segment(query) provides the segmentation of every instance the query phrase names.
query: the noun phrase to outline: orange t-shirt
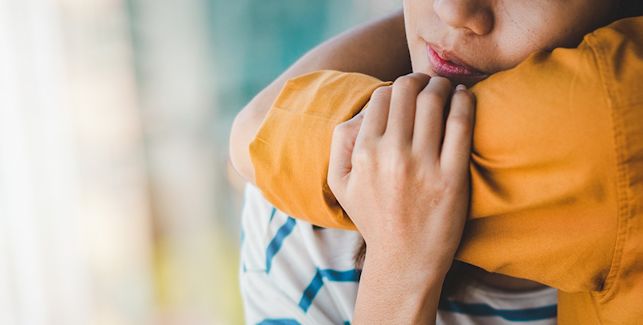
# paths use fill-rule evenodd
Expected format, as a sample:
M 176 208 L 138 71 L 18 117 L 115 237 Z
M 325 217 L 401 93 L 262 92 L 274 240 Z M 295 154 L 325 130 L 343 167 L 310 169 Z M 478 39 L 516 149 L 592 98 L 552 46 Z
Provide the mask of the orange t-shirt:
M 539 282 L 559 289 L 559 323 L 564 324 L 634 324 L 643 320 L 643 16 L 621 20 L 587 35 L 577 48 L 536 53 L 514 69 L 496 74 L 472 88 L 477 98 L 476 121 L 470 170 L 472 183 L 471 214 L 456 258 L 490 271 Z M 387 83 L 365 75 L 332 71 L 319 71 L 290 80 L 284 87 L 250 146 L 257 184 L 269 201 L 291 215 L 321 226 L 348 229 L 355 228 L 326 185 L 330 143 L 334 126 L 352 117 L 364 107 L 374 89 Z

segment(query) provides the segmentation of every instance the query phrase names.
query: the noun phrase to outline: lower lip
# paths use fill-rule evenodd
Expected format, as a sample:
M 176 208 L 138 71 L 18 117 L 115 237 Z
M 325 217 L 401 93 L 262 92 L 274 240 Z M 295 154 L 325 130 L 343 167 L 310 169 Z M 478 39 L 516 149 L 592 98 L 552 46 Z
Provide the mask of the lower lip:
M 475 77 L 482 76 L 482 73 L 464 66 L 453 63 L 453 62 L 442 59 L 433 48 L 427 45 L 427 50 L 429 59 L 433 67 L 434 72 L 439 75 L 445 77 Z

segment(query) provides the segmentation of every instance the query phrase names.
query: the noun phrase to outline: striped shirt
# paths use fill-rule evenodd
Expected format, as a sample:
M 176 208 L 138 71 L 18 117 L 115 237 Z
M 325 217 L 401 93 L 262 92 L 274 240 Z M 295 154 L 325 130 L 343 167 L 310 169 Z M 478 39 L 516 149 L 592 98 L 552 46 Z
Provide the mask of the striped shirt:
M 360 235 L 352 231 L 320 228 L 287 215 L 273 207 L 254 186 L 247 185 L 245 193 L 245 202 L 242 214 L 240 281 L 246 323 L 266 325 L 273 324 L 350 324 L 355 303 L 361 270 L 355 268 L 353 256 L 361 241 Z M 476 283 L 472 283 L 463 289 L 441 299 L 438 310 L 437 324 L 516 324 L 543 325 L 556 323 L 556 291 L 550 288 L 518 293 L 510 293 Z

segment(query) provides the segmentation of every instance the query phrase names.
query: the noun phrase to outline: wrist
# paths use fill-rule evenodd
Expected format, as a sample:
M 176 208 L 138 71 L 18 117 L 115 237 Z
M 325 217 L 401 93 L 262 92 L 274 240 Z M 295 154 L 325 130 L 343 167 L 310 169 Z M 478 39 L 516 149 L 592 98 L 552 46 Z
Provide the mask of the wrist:
M 379 247 L 375 245 L 369 245 L 365 255 L 365 260 L 378 269 L 389 272 L 397 272 L 401 274 L 410 273 L 406 276 L 416 276 L 422 281 L 434 281 L 443 279 L 453 263 L 454 255 L 444 251 L 438 251 L 432 250 L 424 252 L 419 249 L 405 247 L 401 248 L 394 248 L 390 246 L 384 247 Z
M 401 265 L 396 261 L 375 259 L 367 254 L 360 282 L 353 324 L 369 324 L 380 323 L 384 320 L 389 323 L 410 324 L 431 324 L 435 322 L 435 316 L 445 274 L 441 269 L 429 270 L 421 270 L 410 268 L 406 265 Z
M 427 289 L 436 285 L 441 285 L 447 273 L 451 266 L 451 262 L 426 261 L 416 257 L 394 256 L 396 257 L 375 256 L 367 252 L 364 261 L 364 265 L 362 273 L 368 272 L 374 276 L 378 276 L 383 278 L 387 277 L 394 281 L 399 281 L 410 287 Z M 390 277 L 391 273 L 396 276 Z

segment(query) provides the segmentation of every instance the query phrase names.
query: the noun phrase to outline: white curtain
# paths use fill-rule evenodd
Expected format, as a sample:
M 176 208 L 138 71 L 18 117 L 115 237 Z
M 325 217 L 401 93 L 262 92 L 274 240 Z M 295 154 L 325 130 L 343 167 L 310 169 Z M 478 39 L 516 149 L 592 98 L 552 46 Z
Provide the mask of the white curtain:
M 70 112 L 63 103 L 64 86 L 60 25 L 51 2 L 38 0 L 4 1 L 0 5 L 0 324 L 86 324 L 89 299 L 86 264 L 80 243 L 78 218 L 79 184 L 75 173 L 77 161 L 75 156 Z
M 224 0 L 0 0 L 0 325 L 77 325 L 236 324 L 242 322 L 237 281 L 239 199 L 230 183 L 243 183 L 227 168 L 227 135 L 235 107 L 217 107 L 226 82 L 238 82 L 235 72 L 245 69 L 244 55 L 229 43 L 212 43 L 213 28 L 237 38 L 246 23 L 236 20 L 243 10 L 251 11 L 254 1 L 228 2 Z M 386 0 L 351 0 L 346 8 L 341 0 L 334 0 L 331 9 L 336 29 L 345 28 L 344 16 L 374 14 L 373 4 L 390 3 Z M 211 17 L 228 17 L 221 25 Z
M 0 324 L 16 325 L 63 324 L 151 324 L 153 301 L 150 240 L 151 236 L 140 130 L 128 36 L 122 7 L 119 2 L 106 1 L 0 0 Z M 91 15 L 110 18 L 102 25 L 96 24 Z M 86 46 L 92 42 L 101 43 L 101 47 Z

